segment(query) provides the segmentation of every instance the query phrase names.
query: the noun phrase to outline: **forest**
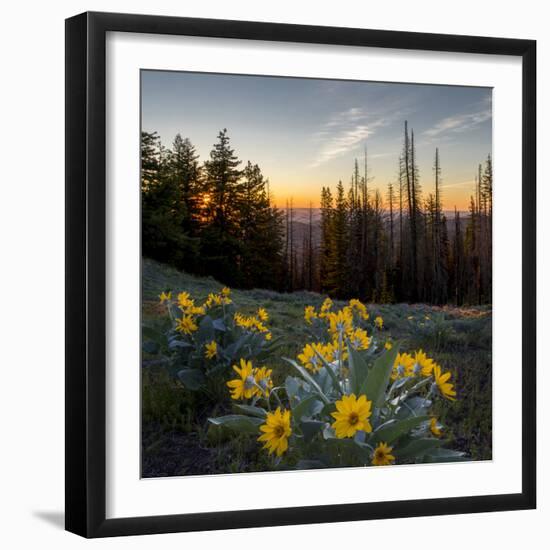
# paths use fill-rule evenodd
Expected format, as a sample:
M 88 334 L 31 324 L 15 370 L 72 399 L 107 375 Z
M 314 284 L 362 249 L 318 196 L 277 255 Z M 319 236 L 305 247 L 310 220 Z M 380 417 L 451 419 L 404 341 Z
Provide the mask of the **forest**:
M 414 132 L 404 121 L 402 149 L 396 152 L 396 176 L 383 192 L 374 185 L 366 146 L 362 158 L 354 160 L 347 186 L 340 180 L 334 188 L 320 188 L 320 208 L 296 209 L 290 199 L 283 209 L 275 207 L 268 180 L 258 165 L 248 161 L 244 166 L 232 147 L 227 129 L 220 131 L 208 158 L 202 162 L 191 140 L 177 135 L 170 149 L 164 146 L 156 132 L 141 132 L 142 250 L 143 256 L 171 265 L 190 274 L 213 277 L 224 284 L 241 289 L 261 288 L 285 292 L 305 290 L 323 293 L 337 299 L 357 298 L 374 303 L 415 303 L 467 305 L 491 304 L 492 291 L 492 163 L 490 153 L 473 171 L 476 175 L 468 212 L 443 210 L 443 171 L 438 148 L 434 150 L 433 172 L 429 178 L 419 175 Z M 422 184 L 428 181 L 435 191 L 423 194 Z

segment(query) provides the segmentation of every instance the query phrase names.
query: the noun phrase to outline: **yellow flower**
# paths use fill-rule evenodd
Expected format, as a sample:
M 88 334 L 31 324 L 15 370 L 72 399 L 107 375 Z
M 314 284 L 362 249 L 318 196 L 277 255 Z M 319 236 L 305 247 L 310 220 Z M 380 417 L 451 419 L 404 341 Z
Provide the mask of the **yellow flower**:
M 266 326 L 256 318 L 252 318 L 252 324 L 257 331 L 261 333 L 265 333 L 269 331 L 268 330 Z
M 328 313 L 329 325 L 329 331 L 335 336 L 340 333 L 344 333 L 349 334 L 353 329 L 353 320 L 351 310 L 345 308 L 335 313 Z
M 266 334 L 265 332 L 265 340 L 267 341 L 271 341 L 272 339 L 272 334 L 271 332 L 267 332 Z
M 258 441 L 264 442 L 263 448 L 268 450 L 269 454 L 275 453 L 280 457 L 288 448 L 288 439 L 292 432 L 290 424 L 291 415 L 289 410 L 282 410 L 279 406 L 274 413 L 267 413 L 266 423 L 260 426 L 260 431 L 263 432 L 258 439 Z
M 386 344 L 385 342 L 384 346 L 386 350 L 391 350 L 393 346 L 393 345 L 390 341 L 386 341 Z
M 322 349 L 322 344 L 315 344 L 306 344 L 301 353 L 297 357 L 306 369 L 316 372 L 320 370 L 322 364 L 321 360 L 316 353 L 318 349 L 320 353 Z
M 436 417 L 432 417 L 430 421 L 430 430 L 432 434 L 436 437 L 440 437 L 442 434 L 442 430 L 438 424 L 437 419 Z
M 421 350 L 416 351 L 414 360 L 413 371 L 414 374 L 420 374 L 426 377 L 431 376 L 435 363 L 431 358 L 428 358 L 426 354 Z
M 328 313 L 331 309 L 333 304 L 332 300 L 328 296 L 324 301 L 320 309 L 319 317 L 322 318 L 326 317 Z
M 251 362 L 241 358 L 240 361 L 240 367 L 233 365 L 233 370 L 237 373 L 238 378 L 231 380 L 226 383 L 230 390 L 232 399 L 236 400 L 241 399 L 249 399 L 256 393 L 257 389 L 255 385 L 255 379 L 253 375 L 253 368 Z
M 189 335 L 196 331 L 198 328 L 193 318 L 189 315 L 185 315 L 181 318 L 176 319 L 176 330 L 185 334 Z
M 221 294 L 222 296 L 227 297 L 230 295 L 231 291 L 228 287 L 224 287 L 223 289 L 222 287 Z
M 451 401 L 456 401 L 456 392 L 453 387 L 453 384 L 447 381 L 451 378 L 451 373 L 449 372 L 442 373 L 440 365 L 434 365 L 433 371 L 434 381 L 442 396 L 447 399 Z
M 193 307 L 194 305 L 194 300 L 190 298 L 190 294 L 187 292 L 182 292 L 178 294 L 178 304 L 181 309 L 185 309 L 189 307 Z
M 356 329 L 349 335 L 350 343 L 354 349 L 359 350 L 364 350 L 368 349 L 370 343 L 370 339 L 368 337 L 367 332 L 363 329 L 360 328 Z
M 269 316 L 267 311 L 265 309 L 260 307 L 257 312 L 257 316 L 262 322 L 266 322 L 269 320 Z
M 304 313 L 304 317 L 305 321 L 309 324 L 311 324 L 313 318 L 317 318 L 317 314 L 314 306 L 309 305 L 305 307 Z
M 185 313 L 189 315 L 205 315 L 206 311 L 204 306 L 192 306 L 187 308 L 186 307 Z
M 221 305 L 221 298 L 220 296 L 216 294 L 210 293 L 207 298 L 204 304 L 205 308 L 209 308 L 215 305 Z
M 163 291 L 159 296 L 160 302 L 161 304 L 171 301 L 172 297 L 172 295 L 171 291 L 167 292 L 167 293 Z
M 372 432 L 372 427 L 369 421 L 371 414 L 371 408 L 372 402 L 367 400 L 366 395 L 361 395 L 357 399 L 354 393 L 348 396 L 344 395 L 341 400 L 335 402 L 337 411 L 330 414 L 336 419 L 332 426 L 335 431 L 337 438 L 353 437 L 357 431 L 361 430 L 367 432 Z
M 207 359 L 211 359 L 217 355 L 217 345 L 216 341 L 213 340 L 205 345 L 205 355 Z
M 391 453 L 393 448 L 389 446 L 384 442 L 380 442 L 374 451 L 372 458 L 372 465 L 379 466 L 383 466 L 392 464 L 395 460 L 395 457 Z
M 352 309 L 356 310 L 362 319 L 367 320 L 369 317 L 366 306 L 359 300 L 357 299 L 352 299 L 349 301 L 349 305 Z
M 340 346 L 338 340 L 334 340 L 334 341 L 323 346 L 319 345 L 319 351 L 327 361 L 332 363 L 340 360 L 345 361 L 349 356 L 347 349 L 344 345 Z
M 254 374 L 254 378 L 256 383 L 263 391 L 256 387 L 256 393 L 259 395 L 263 394 L 264 397 L 268 397 L 270 391 L 273 387 L 273 382 L 271 378 L 272 370 L 264 366 L 260 368 L 255 369 Z
M 391 375 L 392 380 L 399 378 L 407 377 L 413 375 L 414 359 L 410 354 L 406 353 L 399 353 L 396 357 Z
M 248 329 L 252 327 L 253 321 L 254 320 L 250 317 L 246 317 L 237 312 L 237 313 L 234 314 L 234 320 L 236 325 L 242 328 Z
M 383 327 L 383 320 L 381 316 L 377 316 L 374 321 L 375 325 L 381 330 Z

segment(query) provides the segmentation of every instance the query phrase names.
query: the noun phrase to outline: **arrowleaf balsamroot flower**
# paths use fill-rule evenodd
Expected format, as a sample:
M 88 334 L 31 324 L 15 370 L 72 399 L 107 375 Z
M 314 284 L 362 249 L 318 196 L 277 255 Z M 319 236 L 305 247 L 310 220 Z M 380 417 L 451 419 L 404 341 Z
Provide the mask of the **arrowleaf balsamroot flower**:
M 432 417 L 430 421 L 429 428 L 431 433 L 436 437 L 440 437 L 442 434 L 442 430 L 438 422 L 436 417 Z
M 435 363 L 432 358 L 428 358 L 426 354 L 421 349 L 417 351 L 416 350 L 414 359 L 415 363 L 413 366 L 413 370 L 414 374 L 420 374 L 426 377 L 431 376 Z
M 198 328 L 192 316 L 188 315 L 184 315 L 180 320 L 180 318 L 176 319 L 176 330 L 185 334 L 189 335 L 196 331 Z
M 357 350 L 365 350 L 369 348 L 370 340 L 365 329 L 358 328 L 351 332 L 349 336 L 350 343 L 353 348 Z
M 383 319 L 381 316 L 377 316 L 374 321 L 374 322 L 377 327 L 377 328 L 381 330 L 383 327 Z
M 207 359 L 211 359 L 215 357 L 217 354 L 217 344 L 215 340 L 210 341 L 212 342 L 206 344 L 205 347 L 205 356 Z
M 307 323 L 310 324 L 312 323 L 312 319 L 317 318 L 317 314 L 314 306 L 309 305 L 305 307 L 304 312 L 304 318 Z
M 339 333 L 344 333 L 349 334 L 353 329 L 353 316 L 350 308 L 345 308 L 335 313 L 328 313 L 329 325 L 329 331 L 332 335 L 336 337 Z
M 319 318 L 323 318 L 327 317 L 328 313 L 331 309 L 333 304 L 333 301 L 328 297 L 327 297 L 322 304 L 320 309 Z
M 269 454 L 275 454 L 280 457 L 288 448 L 288 439 L 292 432 L 290 424 L 291 414 L 289 410 L 282 410 L 279 406 L 274 413 L 267 413 L 266 422 L 260 426 L 260 431 L 264 433 L 258 437 L 258 441 L 264 442 L 263 448 L 268 450 Z
M 222 304 L 222 298 L 220 295 L 216 294 L 210 293 L 207 298 L 205 302 L 205 308 L 209 308 L 213 306 L 218 306 Z
M 369 316 L 366 306 L 359 300 L 357 299 L 351 299 L 349 302 L 349 306 L 358 313 L 360 317 L 364 320 L 368 320 Z
M 267 311 L 264 308 L 260 307 L 257 312 L 257 316 L 259 320 L 263 322 L 267 322 L 269 320 L 269 316 Z
M 394 380 L 398 378 L 402 378 L 414 375 L 413 374 L 414 362 L 415 364 L 414 358 L 410 354 L 406 353 L 399 353 L 395 360 L 393 369 L 391 375 L 391 379 Z
M 332 342 L 325 345 L 320 344 L 316 345 L 318 350 L 328 362 L 333 363 L 337 361 L 344 361 L 348 359 L 349 354 L 346 347 L 343 344 L 341 347 L 337 339 Z
M 297 356 L 298 360 L 303 364 L 305 368 L 314 372 L 319 371 L 322 365 L 322 362 L 315 351 L 317 350 L 321 353 L 323 348 L 322 344 L 310 343 L 312 344 L 306 344 L 302 351 L 302 353 Z
M 257 394 L 267 398 L 269 395 L 270 391 L 273 387 L 273 382 L 271 378 L 272 370 L 264 366 L 260 368 L 254 369 L 254 378 L 257 385 L 256 390 Z M 263 389 L 261 392 L 259 388 Z
M 369 421 L 372 412 L 371 410 L 372 402 L 367 400 L 366 395 L 360 395 L 358 399 L 354 394 L 349 395 L 344 395 L 341 400 L 335 402 L 337 411 L 330 414 L 336 419 L 332 426 L 335 431 L 337 438 L 353 437 L 357 431 L 361 430 L 368 433 L 372 431 L 372 427 Z
M 449 372 L 442 373 L 440 365 L 435 365 L 433 369 L 434 383 L 436 384 L 439 391 L 443 397 L 451 401 L 456 401 L 456 392 L 453 387 L 453 384 L 447 381 L 451 378 L 451 373 Z
M 190 307 L 194 307 L 194 300 L 190 298 L 190 294 L 187 292 L 183 292 L 179 293 L 177 298 L 180 309 L 184 310 Z
M 171 291 L 167 292 L 164 292 L 164 291 L 159 295 L 160 303 L 161 304 L 171 301 L 172 297 L 172 295 Z
M 226 383 L 230 390 L 232 399 L 236 400 L 243 399 L 250 399 L 256 392 L 257 388 L 255 384 L 255 380 L 251 361 L 247 361 L 241 357 L 240 362 L 240 368 L 234 364 L 232 369 L 237 373 L 238 378 L 231 380 Z
M 380 442 L 373 452 L 372 461 L 372 465 L 377 466 L 383 466 L 392 464 L 395 460 L 395 457 L 391 453 L 393 448 L 389 446 L 384 442 Z

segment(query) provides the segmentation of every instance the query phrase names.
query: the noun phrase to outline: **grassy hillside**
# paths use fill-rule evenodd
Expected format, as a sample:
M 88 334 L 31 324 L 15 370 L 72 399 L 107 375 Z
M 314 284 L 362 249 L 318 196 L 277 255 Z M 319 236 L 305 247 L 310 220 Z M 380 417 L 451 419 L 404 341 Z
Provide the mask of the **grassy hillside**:
M 491 308 L 486 306 L 462 308 L 399 304 L 391 305 L 369 304 L 369 313 L 383 316 L 385 327 L 394 339 L 404 340 L 404 349 L 423 349 L 447 370 L 452 371 L 459 398 L 441 411 L 441 420 L 449 429 L 453 448 L 464 451 L 473 459 L 491 459 Z M 227 441 L 210 441 L 204 426 L 206 417 L 222 413 L 224 409 L 203 410 L 196 401 L 196 397 L 168 377 L 160 365 L 146 363 L 143 368 L 142 384 L 143 424 L 143 476 L 153 476 L 215 473 L 221 471 L 254 471 L 263 469 L 265 458 L 254 439 L 240 436 Z M 311 292 L 280 293 L 259 289 L 243 291 L 234 289 L 231 295 L 240 312 L 251 313 L 261 306 L 270 313 L 273 336 L 284 336 L 285 346 L 278 355 L 294 356 L 308 340 L 303 327 L 303 312 L 306 305 L 320 305 L 324 297 Z M 143 322 L 153 326 L 164 313 L 158 302 L 158 295 L 164 290 L 187 291 L 200 300 L 223 287 L 215 279 L 194 277 L 145 258 L 142 270 Z M 289 366 L 276 360 L 270 364 L 279 379 L 284 380 Z

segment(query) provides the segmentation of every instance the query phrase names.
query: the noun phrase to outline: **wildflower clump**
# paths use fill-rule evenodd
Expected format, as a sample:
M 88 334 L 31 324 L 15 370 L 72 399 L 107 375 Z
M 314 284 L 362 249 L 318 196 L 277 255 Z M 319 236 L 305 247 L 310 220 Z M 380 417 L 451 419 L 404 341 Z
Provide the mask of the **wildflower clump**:
M 386 333 L 382 317 L 378 316 L 372 321 L 365 305 L 355 298 L 339 308 L 329 297 L 318 307 L 308 304 L 304 310 L 304 333 L 310 337 L 293 358 L 282 357 L 296 371 L 279 386 L 273 384 L 271 367 L 254 367 L 252 362 L 241 359 L 240 367 L 232 366 L 237 376 L 227 382 L 232 400 L 245 402 L 237 408 L 241 414 L 209 419 L 213 424 L 224 424 L 238 431 L 257 433 L 257 439 L 274 459 L 276 464 L 285 459 L 286 467 L 326 467 L 346 465 L 383 466 L 421 462 L 461 460 L 464 454 L 445 447 L 444 427 L 433 414 L 434 400 L 453 401 L 456 395 L 450 372 L 444 372 L 439 364 L 422 349 L 409 351 L 401 350 L 401 342 L 382 335 Z M 236 325 L 253 333 L 260 333 L 267 318 L 259 309 L 255 316 L 235 316 Z
M 143 343 L 146 350 L 164 356 L 163 360 L 170 370 L 184 386 L 190 390 L 206 390 L 219 392 L 219 398 L 223 398 L 222 388 L 233 365 L 241 359 L 249 361 L 265 352 L 272 339 L 272 334 L 268 326 L 270 316 L 265 308 L 259 307 L 254 315 L 244 315 L 236 310 L 231 289 L 223 286 L 218 292 L 210 292 L 203 301 L 186 290 L 177 293 L 167 289 L 159 294 L 159 303 L 167 313 L 167 330 L 163 334 L 152 327 L 147 327 L 147 336 L 150 340 Z

